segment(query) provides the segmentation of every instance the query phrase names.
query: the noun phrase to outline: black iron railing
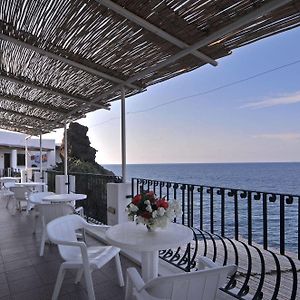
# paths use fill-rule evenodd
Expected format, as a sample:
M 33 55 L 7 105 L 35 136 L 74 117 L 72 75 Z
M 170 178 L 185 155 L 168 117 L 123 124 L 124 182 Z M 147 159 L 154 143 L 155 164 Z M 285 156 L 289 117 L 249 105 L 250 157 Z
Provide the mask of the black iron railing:
M 87 218 L 92 218 L 99 222 L 106 224 L 107 222 L 107 190 L 106 185 L 110 182 L 121 182 L 121 177 L 117 176 L 111 176 L 99 174 L 83 173 L 75 173 L 72 172 L 67 175 L 71 176 L 75 176 L 75 192 L 85 194 L 87 195 L 87 199 L 82 201 L 77 201 L 76 205 L 84 207 L 84 212 Z M 53 171 L 47 171 L 48 190 L 55 192 L 55 175 L 63 175 L 63 172 Z
M 160 251 L 160 257 L 186 271 L 193 269 L 196 265 L 196 259 L 198 255 L 208 256 L 214 261 L 222 265 L 234 262 L 238 267 L 238 271 L 230 280 L 225 288 L 225 292 L 239 299 L 289 299 L 297 299 L 297 288 L 299 284 L 297 274 L 300 268 L 300 221 L 300 195 L 283 194 L 218 187 L 132 178 L 132 194 L 134 195 L 144 190 L 150 190 L 160 197 L 165 196 L 170 200 L 174 199 L 181 200 L 183 215 L 175 221 L 190 226 L 194 231 L 195 241 L 185 249 Z
M 0 177 L 16 177 L 20 176 L 20 169 L 6 168 L 2 168 L 4 169 L 0 169 Z

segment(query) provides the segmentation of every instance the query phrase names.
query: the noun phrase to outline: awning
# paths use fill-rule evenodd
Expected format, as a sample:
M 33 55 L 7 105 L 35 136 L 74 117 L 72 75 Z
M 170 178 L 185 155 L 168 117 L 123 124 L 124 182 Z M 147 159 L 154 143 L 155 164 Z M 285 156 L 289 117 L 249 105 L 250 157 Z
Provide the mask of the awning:
M 217 65 L 216 60 L 230 54 L 232 50 L 266 37 L 294 28 L 300 24 L 300 0 L 289 1 L 285 0 L 204 1 L 160 0 L 145 1 L 125 0 L 112 1 L 108 0 L 1 0 L 0 5 L 0 128 L 36 135 L 52 131 L 53 129 L 63 127 L 65 122 L 73 121 L 84 117 L 86 113 L 99 109 L 109 109 L 110 103 L 119 99 L 121 86 L 125 88 L 126 97 L 142 92 L 149 86 L 200 67 L 206 64 Z

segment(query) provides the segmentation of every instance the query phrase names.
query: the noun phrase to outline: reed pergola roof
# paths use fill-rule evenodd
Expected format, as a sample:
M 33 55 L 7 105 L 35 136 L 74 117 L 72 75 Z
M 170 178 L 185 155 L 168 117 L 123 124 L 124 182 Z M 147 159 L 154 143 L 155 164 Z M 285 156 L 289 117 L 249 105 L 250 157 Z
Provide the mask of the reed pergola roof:
M 149 86 L 200 67 L 208 63 L 215 66 L 217 59 L 230 54 L 232 50 L 277 33 L 294 28 L 300 24 L 300 0 L 210 0 L 114 0 L 1 0 L 0 5 L 0 128 L 22 132 L 34 135 L 49 132 L 56 128 L 62 127 L 64 123 L 84 117 L 86 113 L 99 109 L 109 109 L 110 103 L 120 98 L 120 89 L 124 86 L 126 97 L 142 92 Z

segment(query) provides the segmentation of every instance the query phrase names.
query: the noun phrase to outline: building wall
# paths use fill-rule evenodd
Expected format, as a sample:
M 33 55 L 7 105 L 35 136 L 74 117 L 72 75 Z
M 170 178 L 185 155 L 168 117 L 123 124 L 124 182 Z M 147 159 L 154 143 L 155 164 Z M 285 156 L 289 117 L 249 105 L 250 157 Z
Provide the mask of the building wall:
M 11 154 L 13 149 L 17 149 L 17 154 L 25 154 L 25 139 L 27 135 L 23 134 L 8 132 L 4 131 L 0 131 L 0 169 L 4 169 L 4 154 L 7 153 Z M 42 152 L 42 154 L 47 156 L 47 160 L 41 164 L 44 169 L 54 167 L 56 164 L 56 157 L 55 140 L 49 139 L 42 139 L 42 148 L 47 149 L 47 150 Z M 29 149 L 28 162 L 28 167 L 31 167 L 33 164 L 40 168 L 40 162 L 39 158 L 40 154 L 39 150 L 35 151 Z M 40 146 L 40 142 L 39 138 L 33 137 L 26 140 L 28 148 L 34 147 L 39 148 Z M 21 169 L 25 169 L 25 164 L 23 165 L 17 165 L 17 168 Z M 33 158 L 33 160 L 30 159 Z

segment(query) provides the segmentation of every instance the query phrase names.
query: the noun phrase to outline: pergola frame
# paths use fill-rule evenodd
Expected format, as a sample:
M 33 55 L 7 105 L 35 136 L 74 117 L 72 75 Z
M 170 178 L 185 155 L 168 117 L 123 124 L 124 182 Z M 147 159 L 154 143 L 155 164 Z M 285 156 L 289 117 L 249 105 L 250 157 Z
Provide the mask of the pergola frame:
M 6 111 L 8 115 L 15 116 L 11 129 L 15 130 L 19 124 L 26 133 L 51 131 L 55 128 L 63 127 L 65 123 L 84 117 L 86 113 L 99 109 L 109 109 L 109 102 L 144 91 L 148 86 L 202 66 L 207 63 L 217 66 L 216 58 L 231 54 L 232 49 L 285 30 L 298 26 L 300 22 L 300 14 L 296 4 L 300 5 L 300 0 L 258 0 L 254 6 L 248 0 L 242 0 L 236 3 L 234 8 L 225 1 L 220 1 L 217 8 L 212 1 L 174 2 L 170 7 L 168 3 L 161 2 L 156 5 L 151 2 L 108 0 L 96 0 L 88 3 L 82 0 L 82 10 L 77 10 L 72 2 L 67 5 L 63 0 L 57 0 L 54 5 L 61 6 L 62 19 L 56 14 L 57 21 L 65 21 L 67 28 L 60 27 L 56 37 L 46 40 L 52 27 L 57 26 L 54 20 L 49 19 L 50 14 L 41 15 L 41 19 L 48 27 L 48 35 L 42 35 L 44 28 L 40 27 L 40 32 L 28 30 L 29 15 L 21 30 L 17 28 L 21 24 L 13 22 L 14 14 L 8 19 L 1 20 L 1 3 L 0 7 L 0 22 L 3 26 L 0 30 L 0 53 L 2 52 L 0 75 L 0 111 Z M 22 116 L 27 119 L 42 123 L 41 129 L 33 130 L 21 120 Z M 51 67 L 52 63 L 57 65 L 62 76 L 60 82 L 57 76 L 53 77 Z M 10 56 L 11 48 L 16 54 L 16 63 L 22 63 L 25 69 L 15 69 L 14 57 Z M 13 0 L 2 5 L 4 10 L 11 5 L 11 14 L 15 8 Z M 38 115 L 33 116 L 23 111 L 25 106 L 28 110 L 36 109 Z M 21 105 L 22 113 L 12 109 L 9 103 Z M 86 35 L 90 40 L 85 39 L 87 44 L 79 43 L 84 36 L 81 30 L 87 30 Z M 24 5 L 38 7 L 39 1 L 29 1 Z M 72 87 L 71 80 L 64 85 L 68 73 L 75 80 Z M 70 50 L 72 42 L 77 51 L 83 54 L 78 55 Z M 75 17 L 65 9 L 69 5 L 72 10 Z M 8 120 L 3 126 L 7 129 L 12 122 Z M 97 38 L 98 31 L 102 34 L 103 42 Z M 112 53 L 104 51 L 113 44 Z M 64 36 L 73 31 L 72 35 L 64 40 Z M 99 52 L 94 44 L 99 45 L 103 52 Z M 92 53 L 83 52 L 88 46 Z M 122 42 L 130 39 L 130 45 Z M 76 19 L 82 16 L 82 23 Z M 32 73 L 37 68 L 37 74 Z M 61 46 L 64 42 L 66 49 Z M 10 11 L 2 15 L 9 15 Z M 36 27 L 41 26 L 41 21 Z M 173 23 L 179 28 L 174 28 Z M 118 27 L 121 31 L 117 33 Z M 43 64 L 45 71 L 43 75 Z

